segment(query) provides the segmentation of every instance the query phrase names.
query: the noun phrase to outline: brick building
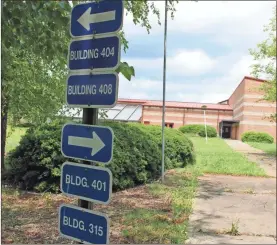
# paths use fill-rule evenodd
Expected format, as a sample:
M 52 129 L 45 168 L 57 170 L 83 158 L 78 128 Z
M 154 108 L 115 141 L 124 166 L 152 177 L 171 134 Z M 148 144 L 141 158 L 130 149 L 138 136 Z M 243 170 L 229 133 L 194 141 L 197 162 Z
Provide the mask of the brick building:
M 249 77 L 244 77 L 230 97 L 230 98 L 217 104 L 207 103 L 174 102 L 166 101 L 166 108 L 165 121 L 167 127 L 177 128 L 187 124 L 204 124 L 203 106 L 206 107 L 206 123 L 216 128 L 219 135 L 224 138 L 240 139 L 242 133 L 250 130 L 253 131 L 266 132 L 273 136 L 276 142 L 276 123 L 270 121 L 268 117 L 272 114 L 276 112 L 276 104 L 267 102 L 262 100 L 263 96 L 258 87 L 266 81 Z M 119 99 L 117 105 L 113 108 L 107 110 L 108 120 L 129 121 L 139 122 L 144 124 L 161 125 L 162 121 L 162 101 L 129 99 Z

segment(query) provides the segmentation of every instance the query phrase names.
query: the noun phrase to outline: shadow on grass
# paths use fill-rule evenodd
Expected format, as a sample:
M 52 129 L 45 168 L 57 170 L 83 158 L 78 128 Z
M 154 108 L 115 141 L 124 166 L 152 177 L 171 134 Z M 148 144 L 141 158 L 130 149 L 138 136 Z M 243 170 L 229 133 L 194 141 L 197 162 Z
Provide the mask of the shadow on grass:
M 21 214 L 21 210 L 14 210 L 10 208 L 3 205 L 2 204 L 1 211 L 1 215 L 2 223 L 1 221 L 2 230 L 1 239 L 1 243 L 21 243 L 23 239 L 20 239 L 24 236 L 24 232 L 17 228 L 23 225 L 23 221 L 19 218 Z
M 68 202 L 68 199 L 58 195 L 36 195 L 23 192 L 9 188 L 2 188 L 2 235 L 1 233 L 2 243 L 22 243 L 26 244 L 31 243 L 63 243 L 68 244 L 69 240 L 64 239 L 59 236 L 58 229 L 58 206 L 62 203 Z

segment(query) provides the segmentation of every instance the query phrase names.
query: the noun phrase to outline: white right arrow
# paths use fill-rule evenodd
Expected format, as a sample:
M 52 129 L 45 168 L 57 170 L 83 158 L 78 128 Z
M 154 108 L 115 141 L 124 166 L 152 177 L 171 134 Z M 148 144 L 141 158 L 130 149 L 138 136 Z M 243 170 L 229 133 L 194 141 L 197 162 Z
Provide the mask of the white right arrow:
M 77 21 L 88 31 L 90 30 L 90 24 L 93 23 L 97 23 L 102 22 L 115 20 L 115 10 L 113 11 L 109 11 L 101 13 L 93 14 L 91 14 L 91 7 L 85 11 Z
M 98 152 L 105 147 L 105 145 L 104 143 L 94 131 L 92 135 L 93 136 L 92 140 L 91 138 L 80 137 L 70 136 L 68 138 L 68 144 L 71 145 L 79 146 L 81 147 L 92 148 L 91 155 L 92 156 L 93 156 Z

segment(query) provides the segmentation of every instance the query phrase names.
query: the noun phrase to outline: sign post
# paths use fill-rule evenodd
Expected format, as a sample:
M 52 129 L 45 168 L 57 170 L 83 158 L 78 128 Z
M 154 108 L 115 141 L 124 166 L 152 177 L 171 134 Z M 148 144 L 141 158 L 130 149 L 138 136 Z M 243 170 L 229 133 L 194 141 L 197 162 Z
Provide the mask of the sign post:
M 62 165 L 61 176 L 61 190 L 64 194 L 75 197 L 79 197 L 85 200 L 92 202 L 104 204 L 108 204 L 111 200 L 112 186 L 112 175 L 111 171 L 107 168 L 103 168 L 94 166 L 81 164 L 70 162 L 66 162 Z
M 109 243 L 109 219 L 103 214 L 89 210 L 85 208 L 76 207 L 71 205 L 61 205 L 59 212 L 59 231 L 64 237 L 72 239 L 78 241 L 83 241 L 87 243 L 98 244 L 105 244 Z
M 59 230 L 61 235 L 82 243 L 101 244 L 109 244 L 109 218 L 104 214 L 91 211 L 94 203 L 108 204 L 111 200 L 112 188 L 112 174 L 109 169 L 91 165 L 98 163 L 108 164 L 112 160 L 113 152 L 113 130 L 108 127 L 98 126 L 98 108 L 110 108 L 116 106 L 118 95 L 118 75 L 115 71 L 120 64 L 121 42 L 118 33 L 121 29 L 123 24 L 123 0 L 112 1 L 108 0 L 102 0 L 98 2 L 85 3 L 74 6 L 71 15 L 70 33 L 72 37 L 68 52 L 68 66 L 69 72 L 66 91 L 66 101 L 68 106 L 83 108 L 82 124 L 70 123 L 64 125 L 61 137 L 61 152 L 66 157 L 81 160 L 81 163 L 67 162 L 62 165 L 60 189 L 65 195 L 78 197 L 78 207 L 67 205 L 61 205 L 59 215 Z
M 98 122 L 98 109 L 92 108 L 84 108 L 83 110 L 82 123 L 87 124 L 96 125 Z M 79 207 L 92 210 L 93 208 L 93 203 L 86 200 L 78 199 L 78 205 Z M 83 165 L 84 164 L 90 165 L 91 163 L 88 161 L 82 161 Z

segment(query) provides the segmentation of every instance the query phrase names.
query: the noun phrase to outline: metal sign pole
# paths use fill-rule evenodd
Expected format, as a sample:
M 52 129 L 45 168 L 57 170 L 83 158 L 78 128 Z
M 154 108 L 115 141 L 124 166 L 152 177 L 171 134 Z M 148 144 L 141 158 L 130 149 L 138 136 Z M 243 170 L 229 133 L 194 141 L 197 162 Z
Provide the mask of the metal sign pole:
M 166 50 L 167 32 L 167 0 L 165 2 L 165 14 L 164 33 L 164 54 L 163 73 L 163 105 L 162 124 L 162 184 L 164 181 L 164 174 L 165 170 L 164 161 L 165 155 L 164 157 L 165 145 L 164 129 L 165 125 L 165 101 L 166 83 Z
M 205 130 L 205 134 L 206 138 L 205 136 L 206 140 L 206 145 L 207 143 L 207 129 L 206 122 L 206 118 L 205 109 L 204 112 L 204 118 Z
M 84 108 L 83 110 L 82 123 L 85 124 L 93 125 L 97 125 L 98 121 L 98 109 L 92 108 Z M 93 208 L 93 203 L 91 202 L 85 201 L 87 200 L 78 199 L 78 206 L 84 208 L 92 210 Z M 83 164 L 91 165 L 95 165 L 91 162 L 87 161 L 82 161 Z

